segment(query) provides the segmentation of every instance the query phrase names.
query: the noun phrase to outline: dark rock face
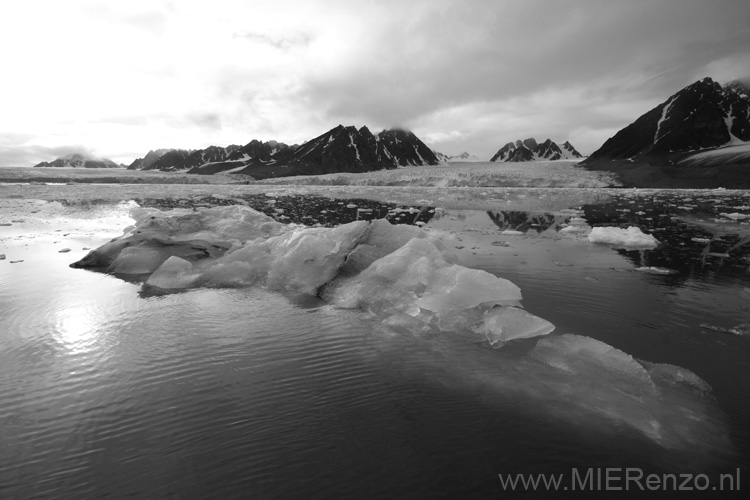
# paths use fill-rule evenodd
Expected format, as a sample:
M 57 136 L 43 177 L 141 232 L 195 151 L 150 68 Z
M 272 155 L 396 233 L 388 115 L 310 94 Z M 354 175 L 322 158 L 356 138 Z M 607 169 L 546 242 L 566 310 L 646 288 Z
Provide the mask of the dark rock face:
M 166 152 L 148 166 L 141 168 L 141 170 L 151 170 L 170 171 L 181 170 L 185 169 L 184 165 L 191 152 L 179 149 L 173 149 Z
M 512 162 L 520 162 L 540 160 L 548 160 L 552 161 L 556 160 L 565 159 L 582 158 L 582 156 L 567 140 L 562 148 L 554 142 L 549 139 L 540 144 L 533 138 L 529 138 L 522 141 L 519 140 L 505 144 L 489 161 Z
M 705 78 L 673 94 L 668 100 L 644 114 L 604 143 L 602 147 L 591 155 L 586 163 L 604 159 L 626 159 L 632 161 L 648 160 L 657 162 L 662 158 L 666 164 L 666 156 L 676 153 L 687 153 L 698 150 L 714 148 L 742 141 L 750 141 L 750 101 L 748 88 L 740 82 L 733 82 L 723 86 L 709 78 Z
M 87 157 L 81 154 L 70 154 L 50 162 L 41 162 L 33 167 L 61 167 L 84 168 L 120 168 L 119 165 L 108 159 L 104 159 Z

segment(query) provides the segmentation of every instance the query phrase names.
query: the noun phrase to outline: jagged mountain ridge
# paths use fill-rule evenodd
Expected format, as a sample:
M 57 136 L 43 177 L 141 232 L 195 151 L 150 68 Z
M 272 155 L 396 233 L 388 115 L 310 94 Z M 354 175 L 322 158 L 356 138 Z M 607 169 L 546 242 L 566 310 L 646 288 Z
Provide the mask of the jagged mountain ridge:
M 641 116 L 609 139 L 589 157 L 588 163 L 604 158 L 638 160 L 644 158 L 662 158 L 673 153 L 688 153 L 698 150 L 710 149 L 750 141 L 750 91 L 743 83 L 736 81 L 723 86 L 707 77 L 684 88 L 656 107 Z
M 519 162 L 543 160 L 554 161 L 564 159 L 573 159 L 584 157 L 567 141 L 560 146 L 549 138 L 540 144 L 533 138 L 529 138 L 524 140 L 519 140 L 507 143 L 489 160 L 493 162 Z
M 440 162 L 433 152 L 410 131 L 399 129 L 384 130 L 376 135 L 371 133 L 367 127 L 360 128 L 339 126 L 301 145 L 290 146 L 276 141 L 265 142 L 254 140 L 244 146 L 231 146 L 224 148 L 214 146 L 198 151 L 173 150 L 168 151 L 148 165 L 145 169 L 172 170 L 185 170 L 189 173 L 200 174 L 212 174 L 223 172 L 250 175 L 258 179 L 281 176 L 320 174 L 339 172 L 362 172 L 411 165 L 435 165 Z
M 111 160 L 104 158 L 95 158 L 78 153 L 74 153 L 56 159 L 51 162 L 41 162 L 33 167 L 79 168 L 122 168 L 123 166 L 117 164 Z

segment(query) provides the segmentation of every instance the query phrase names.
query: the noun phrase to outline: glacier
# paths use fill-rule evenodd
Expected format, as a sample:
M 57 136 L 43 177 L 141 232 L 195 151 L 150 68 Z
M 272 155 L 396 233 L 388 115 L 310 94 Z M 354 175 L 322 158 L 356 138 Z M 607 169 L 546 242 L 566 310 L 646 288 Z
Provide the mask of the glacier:
M 129 213 L 135 222 L 120 236 L 89 252 L 71 267 L 98 270 L 124 278 L 144 281 L 144 288 L 162 293 L 180 292 L 197 287 L 263 287 L 270 290 L 313 295 L 323 299 L 333 310 L 350 311 L 373 324 L 373 331 L 386 333 L 384 341 L 395 336 L 437 346 L 452 342 L 475 344 L 496 356 L 489 380 L 481 380 L 506 394 L 518 394 L 561 419 L 577 424 L 594 419 L 629 428 L 667 449 L 721 451 L 730 447 L 707 383 L 688 369 L 640 360 L 599 340 L 568 332 L 553 335 L 556 325 L 523 309 L 521 289 L 510 281 L 485 271 L 462 266 L 458 257 L 427 229 L 410 225 L 391 225 L 387 220 L 357 221 L 330 228 L 281 223 L 249 207 L 239 205 L 226 207 L 161 210 L 132 207 Z M 589 241 L 640 248 L 658 245 L 656 239 L 634 227 L 627 229 L 594 227 L 589 235 Z M 472 360 L 460 360 L 452 369 L 468 380 L 476 379 L 482 370 L 472 371 Z M 526 350 L 520 357 L 503 354 L 509 342 Z M 589 230 L 583 219 L 572 221 L 583 231 Z

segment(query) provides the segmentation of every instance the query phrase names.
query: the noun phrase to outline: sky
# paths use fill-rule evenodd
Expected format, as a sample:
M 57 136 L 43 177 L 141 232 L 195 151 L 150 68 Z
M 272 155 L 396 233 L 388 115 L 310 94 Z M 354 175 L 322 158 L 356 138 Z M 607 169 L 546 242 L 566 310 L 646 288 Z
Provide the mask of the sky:
M 408 128 L 434 150 L 453 156 L 465 151 L 486 160 L 507 142 L 531 137 L 571 143 L 584 155 L 597 150 L 606 139 L 689 84 L 709 75 L 720 82 L 750 78 L 750 5 L 747 0 L 347 0 L 125 0 L 28 0 L 0 3 L 0 167 L 29 166 L 77 151 L 127 164 L 156 148 L 198 149 L 213 145 L 245 144 L 254 139 L 301 143 L 340 125 L 366 126 L 374 132 L 393 127 Z

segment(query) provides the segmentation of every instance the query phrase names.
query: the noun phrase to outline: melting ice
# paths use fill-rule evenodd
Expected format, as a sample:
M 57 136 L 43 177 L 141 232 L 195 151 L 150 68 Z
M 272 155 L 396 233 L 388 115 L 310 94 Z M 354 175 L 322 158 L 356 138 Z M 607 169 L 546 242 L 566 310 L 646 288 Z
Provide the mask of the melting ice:
M 664 447 L 683 449 L 705 448 L 722 449 L 727 441 L 722 422 L 716 416 L 708 384 L 685 368 L 640 361 L 613 347 L 592 338 L 573 334 L 551 335 L 555 326 L 521 308 L 521 290 L 509 281 L 487 272 L 462 266 L 455 255 L 427 231 L 416 226 L 392 225 L 385 220 L 358 221 L 332 228 L 315 228 L 282 224 L 244 205 L 214 208 L 178 209 L 165 212 L 154 209 L 132 208 L 131 215 L 136 221 L 123 235 L 94 250 L 71 267 L 96 269 L 119 275 L 145 276 L 146 286 L 166 290 L 180 290 L 196 287 L 258 286 L 317 295 L 335 307 L 356 310 L 385 329 L 426 342 L 449 335 L 497 349 L 517 339 L 542 337 L 521 359 L 497 358 L 497 387 L 557 408 L 564 404 L 566 411 L 560 413 L 580 421 L 592 416 L 635 429 Z M 588 240 L 632 248 L 657 246 L 657 240 L 634 227 L 626 229 L 594 227 Z M 584 221 L 573 221 L 571 232 L 589 230 Z

